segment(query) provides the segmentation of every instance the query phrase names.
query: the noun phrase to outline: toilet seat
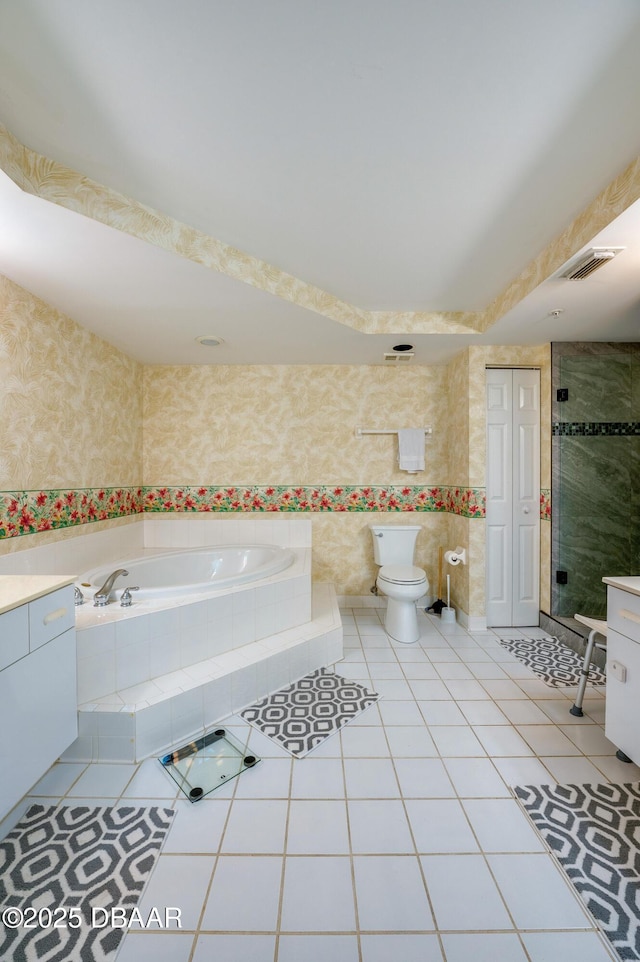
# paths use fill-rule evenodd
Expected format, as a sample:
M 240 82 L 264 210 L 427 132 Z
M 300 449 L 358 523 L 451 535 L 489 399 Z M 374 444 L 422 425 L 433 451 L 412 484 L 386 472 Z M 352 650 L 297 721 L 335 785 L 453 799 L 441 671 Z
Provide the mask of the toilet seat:
M 379 570 L 378 578 L 390 584 L 407 585 L 416 584 L 420 584 L 426 581 L 426 575 L 424 570 L 413 565 L 385 565 Z

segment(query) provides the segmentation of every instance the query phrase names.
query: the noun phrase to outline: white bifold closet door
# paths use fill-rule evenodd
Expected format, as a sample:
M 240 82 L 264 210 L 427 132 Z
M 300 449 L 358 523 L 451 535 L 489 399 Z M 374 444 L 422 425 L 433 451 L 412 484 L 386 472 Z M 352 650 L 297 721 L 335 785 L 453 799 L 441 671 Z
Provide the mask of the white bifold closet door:
M 486 477 L 486 611 L 488 626 L 535 626 L 539 621 L 540 530 L 539 525 L 540 473 L 540 374 L 538 370 L 516 369 L 486 369 L 487 450 Z

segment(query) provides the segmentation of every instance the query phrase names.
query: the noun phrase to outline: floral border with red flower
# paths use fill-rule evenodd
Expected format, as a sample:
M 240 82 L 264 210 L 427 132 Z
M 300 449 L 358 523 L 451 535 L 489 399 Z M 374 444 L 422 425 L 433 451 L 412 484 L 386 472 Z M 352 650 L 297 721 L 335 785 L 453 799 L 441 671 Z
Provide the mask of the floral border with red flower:
M 206 513 L 251 512 L 445 512 L 471 518 L 485 518 L 485 489 L 450 486 L 373 486 L 335 485 L 303 486 L 261 485 L 235 486 L 189 485 L 183 486 L 102 488 L 5 492 L 0 493 L 0 540 L 146 512 L 201 512 Z
M 0 492 L 0 539 L 36 533 L 137 514 L 143 511 L 143 488 L 119 487 L 105 487 L 88 489 L 55 489 L 34 491 Z
M 220 486 L 201 485 L 134 488 L 128 487 L 0 492 L 0 539 L 35 533 L 147 512 L 329 512 L 366 511 L 444 512 L 470 518 L 485 518 L 486 501 L 484 488 L 397 486 L 284 486 L 280 485 Z M 551 491 L 543 488 L 540 494 L 540 519 L 551 521 Z
M 541 520 L 551 521 L 551 491 L 548 489 L 541 489 L 540 496 L 540 516 Z
M 323 485 L 313 486 L 253 485 L 221 486 L 147 487 L 144 494 L 144 512 L 378 512 L 383 511 L 396 512 L 448 512 L 470 517 L 485 517 L 485 489 L 452 487 Z

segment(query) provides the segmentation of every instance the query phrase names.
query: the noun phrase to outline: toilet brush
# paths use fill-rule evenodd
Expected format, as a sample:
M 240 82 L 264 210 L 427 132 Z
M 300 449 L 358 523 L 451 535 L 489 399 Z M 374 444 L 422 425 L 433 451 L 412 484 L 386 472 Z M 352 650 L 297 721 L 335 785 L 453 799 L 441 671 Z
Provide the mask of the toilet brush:
M 451 624 L 455 623 L 456 617 L 455 610 L 450 607 L 450 575 L 447 573 L 447 605 L 442 607 L 441 614 L 441 620 L 445 623 Z

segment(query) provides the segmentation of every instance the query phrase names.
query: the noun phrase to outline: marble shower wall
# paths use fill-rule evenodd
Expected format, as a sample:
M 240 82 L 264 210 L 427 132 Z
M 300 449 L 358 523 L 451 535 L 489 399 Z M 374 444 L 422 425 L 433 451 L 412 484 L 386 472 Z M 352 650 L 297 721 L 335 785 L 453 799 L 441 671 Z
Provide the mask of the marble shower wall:
M 640 570 L 640 345 L 612 343 L 557 343 L 552 345 L 553 367 L 553 433 L 552 614 L 569 617 L 578 612 L 603 618 L 606 614 L 606 590 L 601 578 L 610 575 L 636 575 Z M 567 572 L 567 585 L 556 584 L 555 574 L 558 570 Z M 561 388 L 568 390 L 568 401 L 558 401 L 555 391 Z

